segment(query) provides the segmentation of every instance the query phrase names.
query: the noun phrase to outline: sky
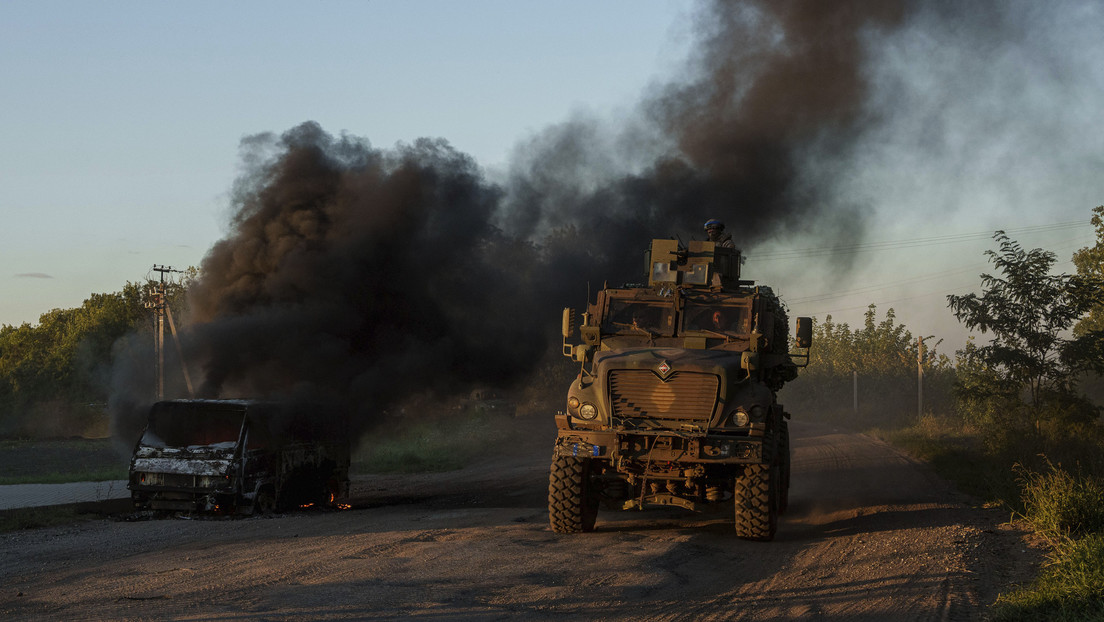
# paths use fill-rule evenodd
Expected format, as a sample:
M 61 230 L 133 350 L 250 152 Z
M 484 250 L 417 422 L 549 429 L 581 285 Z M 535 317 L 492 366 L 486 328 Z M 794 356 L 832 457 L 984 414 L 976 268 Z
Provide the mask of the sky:
M 476 159 L 491 180 L 509 168 L 517 146 L 551 126 L 585 114 L 615 123 L 633 117 L 645 95 L 678 78 L 693 50 L 695 1 L 650 2 L 385 1 L 377 2 L 80 2 L 7 0 L 0 4 L 0 301 L 0 324 L 34 323 L 46 310 L 79 306 L 90 293 L 116 291 L 148 276 L 153 265 L 196 266 L 228 229 L 232 185 L 242 170 L 239 147 L 242 138 L 316 120 L 326 131 L 364 137 L 380 148 L 437 136 Z M 869 33 L 864 71 L 872 86 L 863 111 L 870 123 L 851 150 L 837 158 L 811 149 L 805 175 L 823 181 L 824 194 L 811 200 L 863 207 L 867 231 L 857 247 L 834 244 L 810 230 L 770 239 L 740 240 L 738 221 L 728 224 L 748 257 L 743 276 L 774 285 L 795 314 L 860 324 L 867 305 L 891 308 L 914 334 L 946 338 L 952 350 L 966 335 L 946 309 L 946 294 L 978 291 L 993 230 L 1005 229 L 1028 248 L 1040 246 L 1058 254 L 1059 270 L 1070 271 L 1069 254 L 1094 242 L 1090 210 L 1104 201 L 1104 7 L 1097 2 L 1010 2 L 948 18 L 946 9 L 919 10 L 898 31 Z

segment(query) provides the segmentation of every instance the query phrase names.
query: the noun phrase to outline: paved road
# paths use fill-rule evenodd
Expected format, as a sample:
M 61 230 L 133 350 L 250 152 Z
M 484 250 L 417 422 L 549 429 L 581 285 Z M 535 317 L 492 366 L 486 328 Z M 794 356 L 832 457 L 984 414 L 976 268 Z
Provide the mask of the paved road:
M 0 486 L 0 510 L 102 501 L 127 498 L 129 494 L 125 479 L 99 482 L 76 482 L 56 484 L 24 484 Z

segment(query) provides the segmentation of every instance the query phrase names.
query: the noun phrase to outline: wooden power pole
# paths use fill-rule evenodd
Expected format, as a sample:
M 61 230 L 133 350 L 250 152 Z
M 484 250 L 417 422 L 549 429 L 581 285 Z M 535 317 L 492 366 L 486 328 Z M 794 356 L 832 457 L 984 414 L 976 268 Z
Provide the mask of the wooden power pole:
M 159 272 L 159 282 L 150 292 L 150 298 L 145 306 L 153 310 L 155 315 L 155 333 L 154 340 L 156 368 L 155 393 L 156 401 L 162 401 L 164 397 L 164 329 L 166 316 L 168 319 L 173 338 L 181 364 L 189 395 L 194 398 L 194 391 L 187 368 L 171 312 L 168 307 L 165 274 L 180 271 L 164 265 L 154 265 L 152 271 Z
M 924 382 L 923 363 L 924 356 L 923 343 L 923 337 L 918 337 L 917 362 L 918 393 L 917 412 L 918 420 L 923 414 L 923 386 Z

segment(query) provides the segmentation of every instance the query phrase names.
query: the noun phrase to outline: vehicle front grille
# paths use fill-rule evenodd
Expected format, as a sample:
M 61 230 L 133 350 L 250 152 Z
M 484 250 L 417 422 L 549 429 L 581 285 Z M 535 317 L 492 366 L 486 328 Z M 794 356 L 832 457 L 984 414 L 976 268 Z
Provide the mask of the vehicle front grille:
M 155 487 L 169 489 L 194 490 L 209 490 L 217 488 L 226 484 L 226 478 L 221 476 L 169 473 L 157 473 L 147 472 L 137 474 L 137 485 L 142 486 Z
M 693 372 L 675 372 L 663 380 L 650 370 L 616 370 L 609 373 L 609 390 L 613 417 L 623 419 L 649 419 L 674 422 L 708 423 L 718 398 L 719 378 L 713 374 Z

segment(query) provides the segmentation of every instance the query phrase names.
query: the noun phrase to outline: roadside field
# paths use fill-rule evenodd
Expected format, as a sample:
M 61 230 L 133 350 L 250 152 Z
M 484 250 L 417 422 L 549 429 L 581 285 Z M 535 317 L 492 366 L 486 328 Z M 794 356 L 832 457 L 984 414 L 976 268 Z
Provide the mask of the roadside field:
M 130 454 L 116 447 L 111 439 L 97 439 L 17 440 L 0 440 L 0 485 L 36 483 L 59 483 L 75 481 L 104 481 L 126 478 Z

